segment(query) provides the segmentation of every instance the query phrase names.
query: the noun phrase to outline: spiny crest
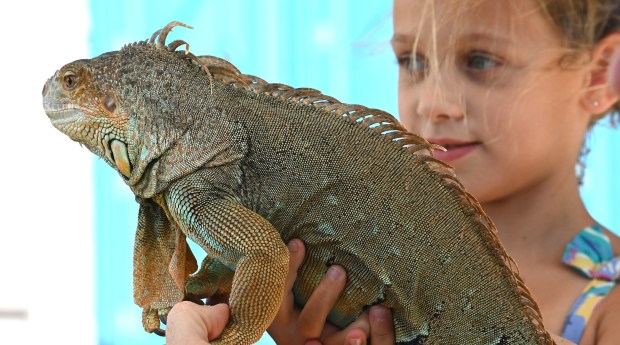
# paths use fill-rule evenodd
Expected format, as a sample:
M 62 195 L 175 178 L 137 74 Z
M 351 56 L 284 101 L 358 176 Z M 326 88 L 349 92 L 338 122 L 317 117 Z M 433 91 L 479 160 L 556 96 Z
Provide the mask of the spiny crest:
M 162 49 L 169 52 L 177 52 L 185 59 L 189 59 L 193 63 L 201 67 L 209 78 L 212 88 L 213 77 L 206 64 L 205 64 L 197 57 L 189 51 L 190 44 L 183 40 L 176 40 L 166 45 L 166 39 L 168 35 L 174 27 L 179 26 L 194 29 L 190 26 L 178 21 L 172 21 L 163 28 L 153 33 L 149 40 L 142 41 L 127 45 L 123 48 L 135 46 L 146 45 L 154 47 L 156 49 Z M 186 47 L 184 52 L 179 52 L 175 51 L 184 44 Z
M 149 40 L 139 43 L 153 46 L 157 49 L 164 49 L 170 52 L 176 52 L 182 58 L 188 58 L 193 63 L 201 67 L 211 81 L 216 80 L 224 84 L 244 89 L 248 91 L 273 97 L 292 104 L 311 106 L 330 114 L 339 116 L 345 120 L 365 128 L 385 138 L 414 156 L 415 160 L 425 163 L 432 170 L 442 176 L 445 181 L 460 189 L 462 185 L 457 180 L 451 167 L 433 157 L 433 150 L 438 149 L 445 150 L 441 146 L 430 143 L 423 138 L 409 132 L 390 114 L 382 110 L 369 108 L 359 105 L 342 103 L 335 98 L 325 95 L 318 90 L 310 88 L 294 88 L 286 84 L 270 83 L 256 76 L 241 73 L 234 65 L 223 59 L 212 56 L 196 56 L 189 52 L 189 44 L 182 40 L 175 40 L 166 46 L 166 39 L 171 30 L 176 26 L 189 28 L 193 27 L 177 21 L 173 21 L 154 33 Z M 184 52 L 175 50 L 182 45 L 187 46 Z M 417 155 L 421 150 L 430 154 Z
M 208 76 L 222 83 L 239 87 L 258 93 L 272 96 L 294 104 L 313 106 L 326 112 L 341 116 L 346 120 L 356 123 L 369 129 L 404 148 L 409 152 L 413 153 L 426 150 L 432 154 L 433 149 L 443 149 L 439 146 L 431 144 L 424 139 L 405 130 L 393 116 L 386 112 L 376 109 L 372 109 L 359 105 L 344 104 L 332 97 L 322 94 L 319 90 L 308 88 L 294 88 L 285 84 L 269 83 L 258 77 L 241 73 L 234 65 L 227 61 L 213 56 L 196 56 L 189 51 L 189 44 L 182 40 L 176 40 L 166 45 L 166 39 L 171 30 L 177 26 L 191 28 L 193 27 L 177 21 L 173 21 L 161 29 L 156 31 L 146 43 L 158 49 L 164 49 L 174 53 L 178 47 L 185 45 L 187 50 L 178 53 L 181 57 L 190 59 L 193 63 L 201 67 Z M 444 164 L 437 161 L 438 166 Z
M 193 27 L 177 21 L 173 21 L 168 24 L 163 28 L 154 32 L 149 41 L 149 44 L 155 44 L 155 40 L 157 40 L 156 47 L 159 48 L 165 48 L 170 51 L 174 51 L 177 47 L 185 43 L 189 49 L 189 45 L 181 40 L 172 42 L 171 45 L 175 44 L 174 48 L 170 47 L 166 47 L 165 42 L 168 35 L 172 29 L 176 26 L 180 26 L 188 28 L 193 30 Z
M 173 21 L 153 34 L 147 44 L 172 52 L 182 45 L 186 45 L 186 52 L 176 52 L 183 58 L 188 58 L 195 64 L 201 67 L 209 77 L 211 81 L 214 79 L 226 85 L 245 89 L 250 92 L 267 95 L 292 104 L 311 106 L 367 129 L 385 138 L 398 147 L 413 155 L 413 159 L 423 163 L 442 178 L 446 183 L 459 190 L 463 189 L 462 185 L 456 178 L 452 168 L 443 162 L 433 158 L 433 149 L 445 150 L 442 146 L 430 143 L 422 137 L 409 132 L 390 114 L 382 110 L 369 108 L 361 105 L 342 103 L 335 98 L 325 95 L 318 90 L 310 88 L 294 88 L 288 85 L 279 83 L 269 83 L 258 77 L 247 74 L 243 74 L 231 63 L 223 59 L 213 56 L 196 56 L 188 51 L 190 45 L 182 40 L 176 40 L 167 45 L 165 41 L 167 36 L 175 26 L 192 27 L 177 21 Z M 464 198 L 471 204 L 472 197 L 465 192 Z M 415 154 L 422 151 L 430 154 Z M 485 221 L 490 225 L 490 220 Z

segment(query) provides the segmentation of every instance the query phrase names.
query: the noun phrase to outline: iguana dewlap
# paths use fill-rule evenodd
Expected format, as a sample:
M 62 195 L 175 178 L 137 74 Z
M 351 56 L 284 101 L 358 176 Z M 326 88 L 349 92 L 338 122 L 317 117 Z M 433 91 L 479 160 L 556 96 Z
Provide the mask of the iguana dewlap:
M 231 320 L 223 334 L 212 344 L 241 344 L 255 342 L 272 321 L 281 302 L 288 263 L 287 241 L 297 237 L 305 242 L 307 253 L 294 288 L 296 301 L 303 306 L 330 264 L 345 266 L 349 280 L 328 320 L 343 328 L 369 306 L 380 303 L 392 309 L 398 344 L 553 344 L 542 323 L 538 309 L 498 239 L 493 225 L 477 203 L 462 187 L 449 167 L 428 155 L 435 148 L 419 136 L 408 133 L 391 115 L 379 110 L 344 104 L 313 89 L 296 89 L 239 73 L 234 66 L 216 57 L 198 56 L 178 48 L 187 44 L 183 41 L 165 42 L 170 29 L 182 23 L 173 22 L 155 33 L 149 41 L 135 43 L 92 59 L 75 61 L 62 67 L 43 87 L 43 106 L 54 126 L 73 140 L 79 141 L 117 170 L 141 203 L 134 255 L 134 295 L 136 303 L 144 308 L 143 323 L 149 333 L 160 328 L 158 315 L 186 297 L 205 297 L 230 291 Z M 199 271 L 185 237 L 199 244 L 208 254 Z

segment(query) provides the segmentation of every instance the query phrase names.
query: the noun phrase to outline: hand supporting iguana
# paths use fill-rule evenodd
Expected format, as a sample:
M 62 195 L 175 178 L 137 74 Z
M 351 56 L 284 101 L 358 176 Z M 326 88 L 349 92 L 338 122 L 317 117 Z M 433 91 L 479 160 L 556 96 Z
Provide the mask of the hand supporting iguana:
M 325 322 L 330 309 L 344 287 L 346 280 L 346 273 L 341 266 L 332 266 L 329 273 L 324 277 L 308 303 L 303 309 L 299 310 L 293 303 L 292 286 L 305 255 L 304 243 L 296 238 L 288 243 L 290 258 L 289 269 L 286 281 L 286 293 L 282 304 L 274 321 L 267 330 L 278 344 L 331 345 L 366 344 L 369 339 L 373 345 L 394 345 L 391 316 L 389 309 L 378 306 L 373 307 L 345 329 L 341 330 Z M 168 316 L 166 344 L 170 345 L 193 344 L 210 344 L 206 341 L 215 338 L 221 333 L 230 313 L 227 305 L 222 303 L 210 306 L 203 306 L 188 302 L 181 302 L 173 308 Z
M 215 338 L 221 334 L 229 319 L 230 311 L 228 305 L 223 303 L 215 305 L 199 305 L 188 301 L 184 301 L 174 306 L 168 315 L 166 338 L 166 345 L 183 345 L 187 344 L 200 345 L 207 345 L 212 344 L 208 341 Z
M 365 344 L 369 335 L 373 345 L 389 345 L 394 344 L 394 335 L 392 331 L 392 322 L 389 309 L 378 306 L 371 308 L 369 312 L 361 315 L 358 319 L 342 330 L 326 322 L 327 316 L 344 288 L 346 281 L 346 273 L 341 266 L 332 266 L 325 275 L 305 306 L 301 309 L 295 306 L 292 288 L 297 275 L 297 271 L 303 261 L 305 254 L 305 247 L 302 241 L 293 238 L 288 244 L 290 255 L 289 273 L 287 276 L 285 294 L 283 302 L 274 321 L 267 330 L 277 344 L 333 345 L 354 344 Z
M 277 344 L 332 345 L 363 345 L 367 344 L 380 345 L 391 345 L 395 343 L 392 321 L 390 310 L 380 305 L 372 307 L 344 330 L 338 328 L 326 322 L 327 315 L 344 286 L 346 279 L 346 273 L 340 266 L 332 266 L 317 288 L 308 302 L 301 310 L 295 307 L 293 300 L 292 285 L 297 276 L 297 270 L 302 264 L 305 253 L 305 248 L 302 241 L 293 238 L 288 244 L 290 255 L 289 271 L 285 289 L 286 293 L 281 307 L 276 318 L 267 330 Z M 557 335 L 551 335 L 558 345 L 575 345 L 575 344 Z

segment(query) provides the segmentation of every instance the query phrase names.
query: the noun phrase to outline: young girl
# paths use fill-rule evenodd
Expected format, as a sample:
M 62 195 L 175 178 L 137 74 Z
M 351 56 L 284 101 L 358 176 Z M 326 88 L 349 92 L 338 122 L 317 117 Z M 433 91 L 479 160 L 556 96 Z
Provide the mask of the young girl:
M 619 277 L 620 258 L 616 258 L 620 250 L 620 239 L 601 226 L 589 215 L 580 199 L 575 167 L 579 160 L 585 134 L 594 122 L 617 105 L 618 98 L 610 93 L 607 75 L 611 57 L 620 43 L 620 4 L 617 0 L 437 1 L 395 0 L 393 49 L 401 67 L 399 82 L 399 113 L 405 127 L 448 149 L 435 155 L 453 166 L 460 180 L 480 202 L 497 227 L 503 244 L 520 267 L 521 274 L 539 304 L 546 329 L 581 344 L 620 343 L 620 332 L 612 333 L 620 319 L 620 289 L 612 289 Z M 606 268 L 595 265 L 610 263 Z
M 616 0 L 536 0 L 514 1 L 478 0 L 395 0 L 393 49 L 400 65 L 399 90 L 399 113 L 403 124 L 410 130 L 446 147 L 447 152 L 436 152 L 436 156 L 452 165 L 463 184 L 481 203 L 497 227 L 504 246 L 519 265 L 521 274 L 540 306 L 546 328 L 551 332 L 583 344 L 619 343 L 620 332 L 613 333 L 620 318 L 620 289 L 613 289 L 620 273 L 619 259 L 620 239 L 601 226 L 588 214 L 579 196 L 578 181 L 575 171 L 586 132 L 595 121 L 617 106 L 618 97 L 610 92 L 607 76 L 611 57 L 620 43 L 620 3 Z
M 503 244 L 518 265 L 522 276 L 539 305 L 547 331 L 580 344 L 619 344 L 620 288 L 614 288 L 620 276 L 620 239 L 599 224 L 589 215 L 579 196 L 579 178 L 576 173 L 585 135 L 594 122 L 618 107 L 618 98 L 608 77 L 614 70 L 609 68 L 614 51 L 620 46 L 620 3 L 616 0 L 395 0 L 393 49 L 400 66 L 399 87 L 399 110 L 401 121 L 409 130 L 446 147 L 447 152 L 435 152 L 436 157 L 452 165 L 462 183 L 480 202 L 497 227 Z M 388 310 L 375 308 L 347 329 L 340 332 L 324 325 L 325 318 L 344 282 L 345 272 L 334 266 L 303 310 L 295 311 L 290 294 L 269 331 L 277 342 L 289 344 L 303 343 L 308 339 L 320 339 L 325 344 L 363 344 L 369 334 L 374 345 L 393 343 Z M 288 245 L 292 251 L 290 286 L 303 254 L 303 244 L 295 241 Z

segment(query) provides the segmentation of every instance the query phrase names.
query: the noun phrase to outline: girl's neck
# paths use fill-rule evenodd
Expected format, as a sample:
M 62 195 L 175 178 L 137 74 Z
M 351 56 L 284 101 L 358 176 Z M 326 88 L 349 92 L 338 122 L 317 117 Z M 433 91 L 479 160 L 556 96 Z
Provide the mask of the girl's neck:
M 586 226 L 591 225 L 594 221 L 588 213 L 579 195 L 579 190 L 573 174 L 564 174 L 537 184 L 503 199 L 482 204 L 483 208 L 494 222 L 498 230 L 499 236 L 509 254 L 519 261 L 519 257 L 528 258 L 532 260 L 557 260 L 561 255 L 564 247 L 577 231 Z

